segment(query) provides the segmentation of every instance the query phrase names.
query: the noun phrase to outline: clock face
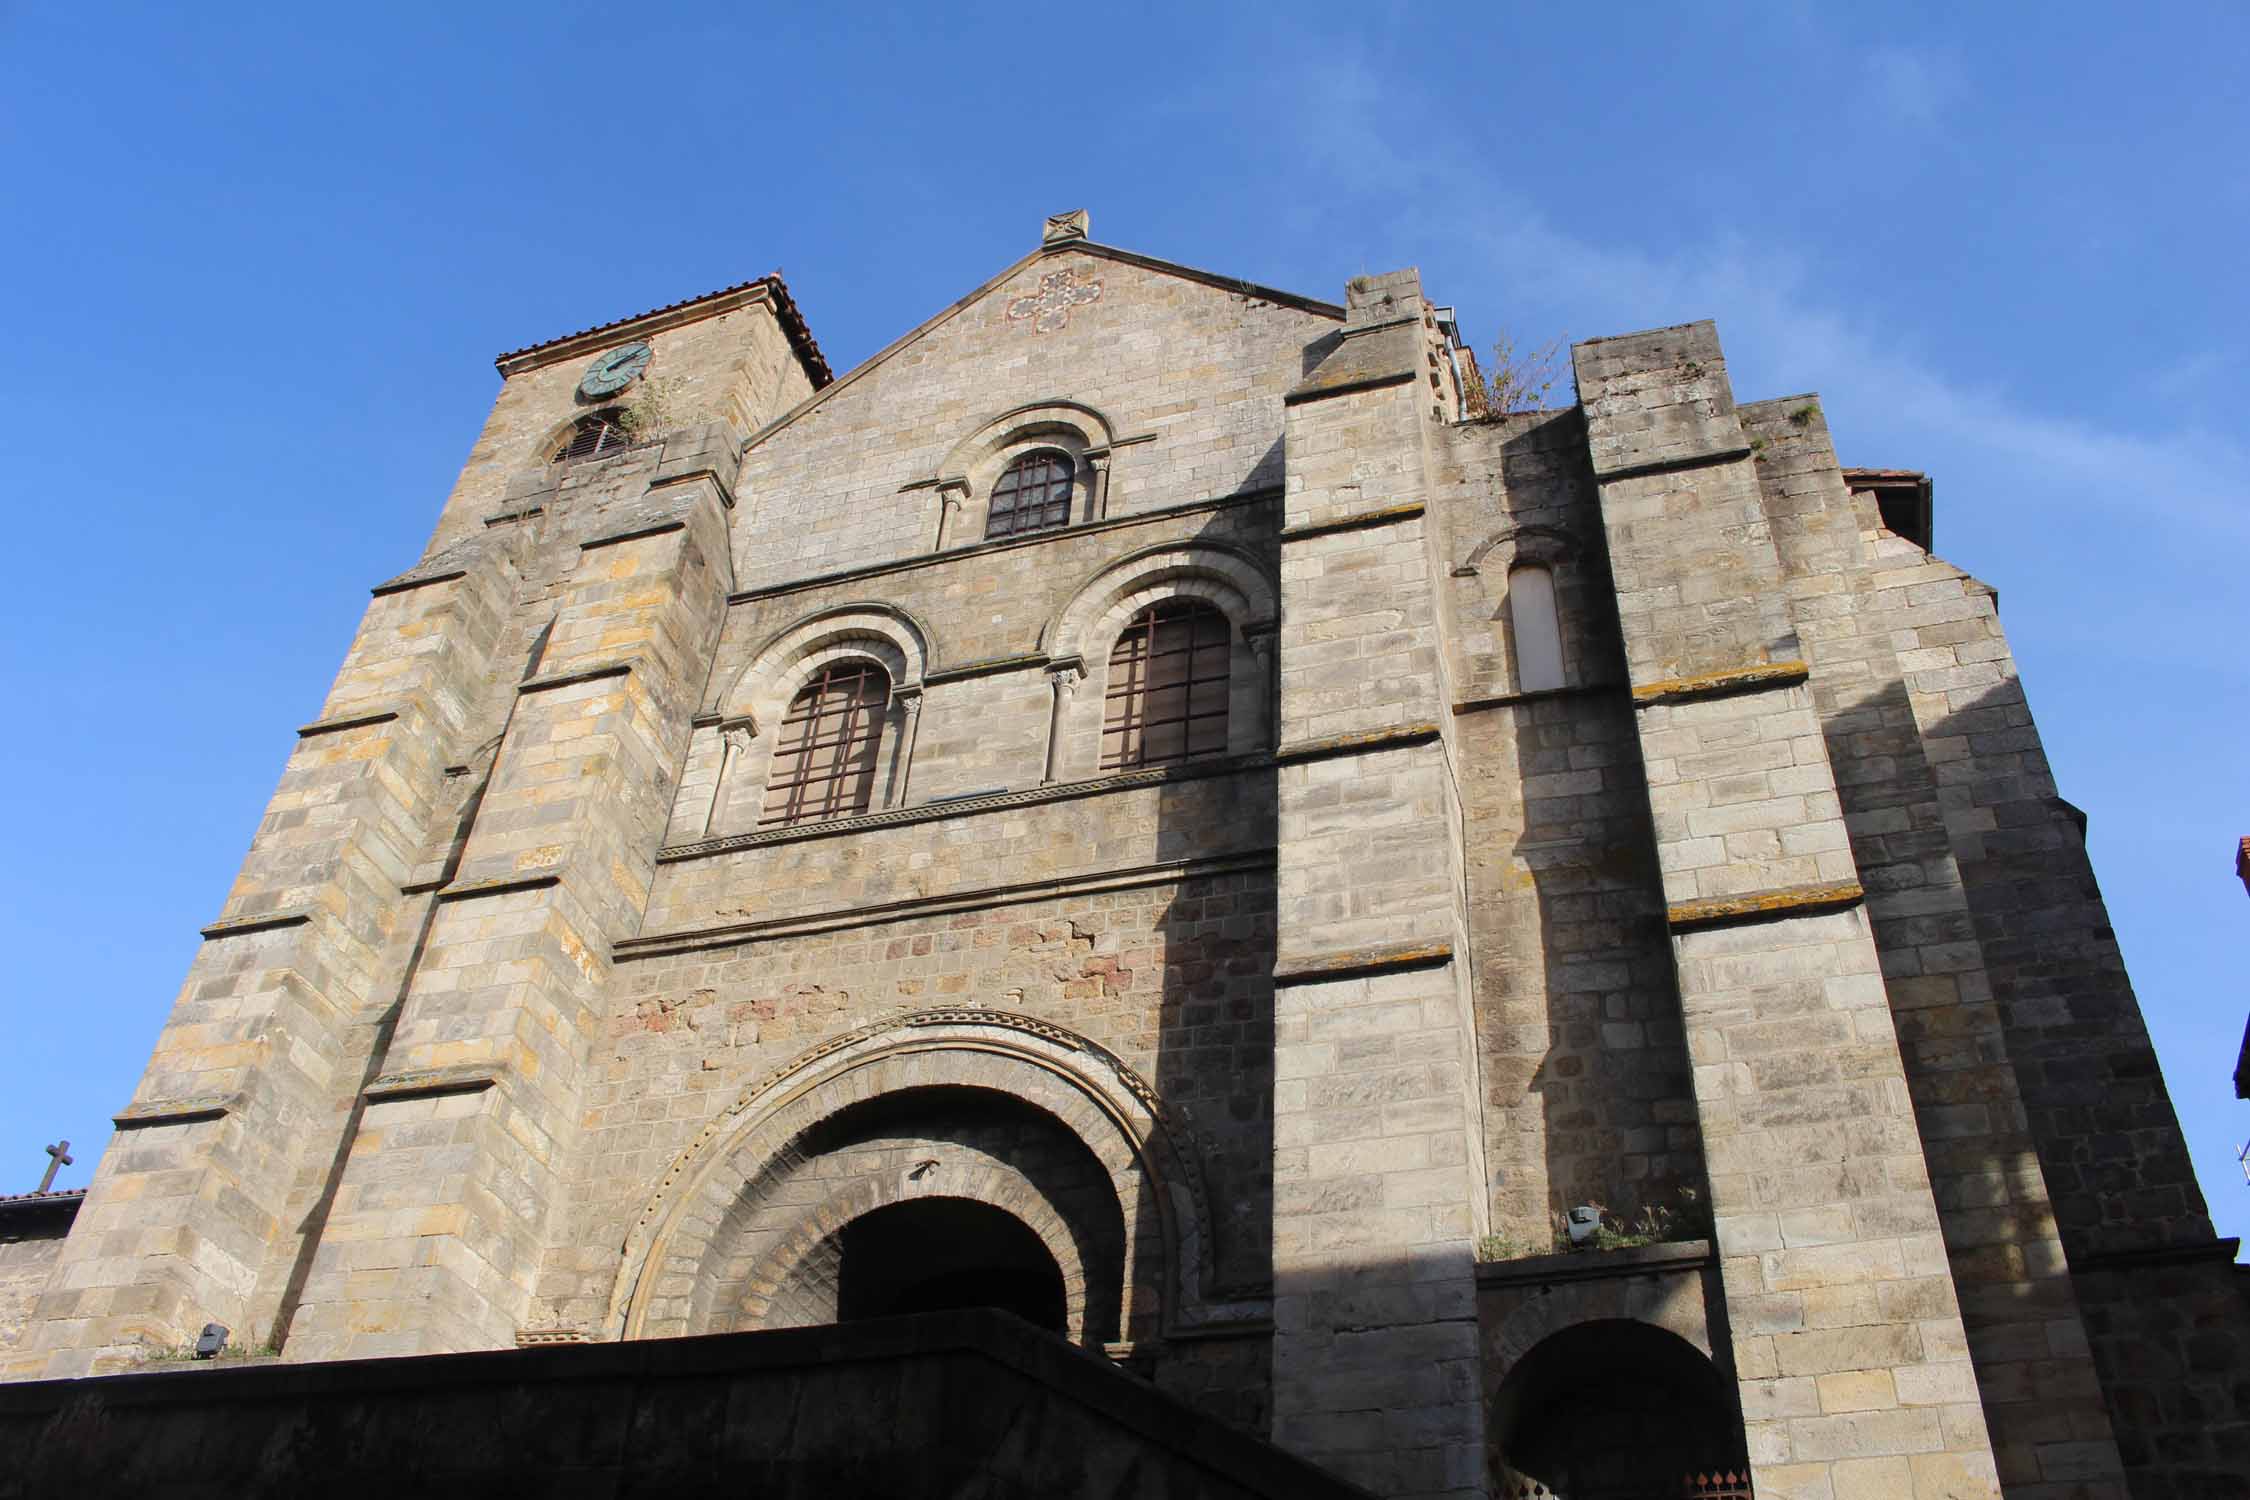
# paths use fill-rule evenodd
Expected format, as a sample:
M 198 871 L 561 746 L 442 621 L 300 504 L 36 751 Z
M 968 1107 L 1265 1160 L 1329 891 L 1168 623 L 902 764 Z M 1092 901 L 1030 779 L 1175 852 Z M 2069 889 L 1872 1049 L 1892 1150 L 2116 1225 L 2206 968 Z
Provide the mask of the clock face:
M 646 342 L 635 342 L 612 350 L 596 358 L 589 366 L 579 384 L 580 393 L 590 398 L 604 397 L 621 390 L 646 369 L 652 357 L 652 350 Z

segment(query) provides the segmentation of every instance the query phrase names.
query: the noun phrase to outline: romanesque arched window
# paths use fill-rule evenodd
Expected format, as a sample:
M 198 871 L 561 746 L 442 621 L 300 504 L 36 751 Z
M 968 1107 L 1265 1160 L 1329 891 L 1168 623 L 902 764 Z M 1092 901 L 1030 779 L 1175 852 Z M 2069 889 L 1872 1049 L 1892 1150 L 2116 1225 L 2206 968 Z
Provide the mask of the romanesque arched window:
M 760 821 L 765 827 L 811 822 L 863 813 L 871 803 L 882 725 L 890 694 L 890 678 L 882 667 L 861 657 L 832 662 L 815 675 L 793 698 L 781 724 Z
M 1070 523 L 1075 471 L 1073 460 L 1065 453 L 1049 448 L 1024 454 L 1010 463 L 994 486 L 988 507 L 985 534 L 987 540 L 1064 526 Z
M 1519 691 L 1532 692 L 1559 689 L 1566 685 L 1561 629 L 1552 570 L 1542 565 L 1525 565 L 1512 568 L 1508 574 L 1507 605 L 1515 648 Z
M 1156 604 L 1136 615 L 1112 649 L 1105 693 L 1101 765 L 1104 770 L 1170 764 L 1226 752 L 1228 736 L 1230 629 L 1226 615 L 1201 601 L 1175 599 Z
M 615 411 L 589 413 L 579 419 L 568 437 L 552 456 L 551 461 L 557 463 L 574 462 L 607 454 L 629 445 L 630 438 Z

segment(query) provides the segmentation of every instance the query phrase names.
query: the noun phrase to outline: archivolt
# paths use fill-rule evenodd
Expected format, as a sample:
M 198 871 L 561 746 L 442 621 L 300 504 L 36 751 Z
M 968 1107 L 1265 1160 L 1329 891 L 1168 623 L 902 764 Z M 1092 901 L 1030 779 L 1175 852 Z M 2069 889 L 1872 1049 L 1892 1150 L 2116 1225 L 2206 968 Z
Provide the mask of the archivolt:
M 1276 590 L 1261 565 L 1247 553 L 1225 542 L 1183 541 L 1154 545 L 1107 565 L 1085 583 L 1041 633 L 1041 642 L 1050 660 L 1064 660 L 1108 649 L 1102 628 L 1139 601 L 1138 594 L 1207 597 L 1229 615 L 1239 633 L 1272 624 L 1279 618 Z
M 1112 1178 L 1131 1240 L 1154 1234 L 1153 1250 L 1169 1272 L 1155 1292 L 1165 1328 L 1240 1317 L 1257 1310 L 1206 1301 L 1213 1271 L 1209 1210 L 1198 1159 L 1168 1117 L 1155 1091 L 1122 1060 L 1088 1039 L 1046 1021 L 1005 1012 L 962 1008 L 894 1014 L 824 1041 L 758 1081 L 704 1127 L 666 1172 L 627 1234 L 605 1327 L 609 1337 L 665 1336 L 688 1332 L 689 1307 L 718 1227 L 742 1189 L 812 1126 L 861 1101 L 908 1088 L 963 1086 L 1004 1092 L 1047 1111 L 1077 1135 Z

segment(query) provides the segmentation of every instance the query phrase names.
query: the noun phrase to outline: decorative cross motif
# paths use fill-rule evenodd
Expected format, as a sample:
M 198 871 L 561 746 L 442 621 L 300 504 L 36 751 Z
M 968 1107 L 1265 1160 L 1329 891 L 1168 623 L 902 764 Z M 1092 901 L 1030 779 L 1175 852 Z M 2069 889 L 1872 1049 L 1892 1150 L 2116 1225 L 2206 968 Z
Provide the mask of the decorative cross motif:
M 1103 284 L 1098 280 L 1076 285 L 1074 272 L 1068 268 L 1042 276 L 1038 293 L 1016 298 L 1008 303 L 1005 316 L 1012 321 L 1031 320 L 1034 332 L 1045 333 L 1066 328 L 1069 324 L 1071 308 L 1100 299 Z
M 50 1144 L 44 1148 L 51 1159 L 37 1190 L 41 1194 L 50 1191 L 56 1173 L 60 1166 L 73 1164 L 74 1159 L 69 1153 L 70 1142 L 65 1138 L 58 1144 Z

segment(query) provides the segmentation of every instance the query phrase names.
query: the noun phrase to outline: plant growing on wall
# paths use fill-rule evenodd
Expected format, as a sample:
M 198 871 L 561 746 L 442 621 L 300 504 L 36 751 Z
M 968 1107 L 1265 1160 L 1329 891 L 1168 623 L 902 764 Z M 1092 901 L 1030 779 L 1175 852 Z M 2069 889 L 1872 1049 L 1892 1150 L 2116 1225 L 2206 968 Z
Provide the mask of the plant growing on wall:
M 1550 397 L 1563 378 L 1563 340 L 1559 336 L 1535 347 L 1525 348 L 1510 333 L 1502 332 L 1494 345 L 1489 367 L 1482 372 L 1485 415 L 1495 418 L 1518 412 L 1558 409 Z

